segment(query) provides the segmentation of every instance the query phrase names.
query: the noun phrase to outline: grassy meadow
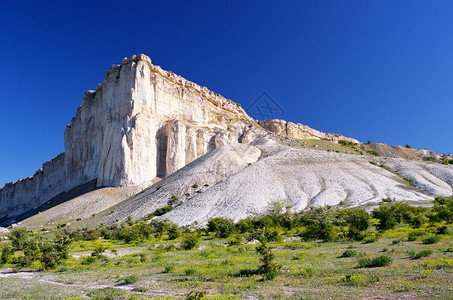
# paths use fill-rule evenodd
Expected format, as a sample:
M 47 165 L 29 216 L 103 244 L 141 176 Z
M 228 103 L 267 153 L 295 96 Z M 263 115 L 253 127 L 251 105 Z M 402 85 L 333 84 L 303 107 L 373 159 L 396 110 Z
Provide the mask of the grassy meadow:
M 234 227 L 231 232 L 184 228 L 178 237 L 164 230 L 159 234 L 152 233 L 145 238 L 140 238 L 127 242 L 117 239 L 107 239 L 105 233 L 98 237 L 95 231 L 86 230 L 84 238 L 73 238 L 67 245 L 68 256 L 49 268 L 44 268 L 40 259 L 24 263 L 23 259 L 27 248 L 12 251 L 8 259 L 3 258 L 0 270 L 0 299 L 215 299 L 399 299 L 403 298 L 420 299 L 453 299 L 453 227 L 450 222 L 442 221 L 417 223 L 400 221 L 390 229 L 377 231 L 376 227 L 383 227 L 381 219 L 372 218 L 362 236 L 354 239 L 346 238 L 348 227 L 342 227 L 337 221 L 334 238 L 307 238 L 307 222 L 299 221 L 287 228 L 277 226 L 264 241 Z M 278 272 L 270 278 L 256 271 L 263 263 L 263 255 L 256 251 L 263 244 L 270 250 L 268 258 L 278 267 Z M 50 239 L 55 237 L 55 232 L 46 227 L 29 233 L 33 241 L 39 235 Z M 3 247 L 15 241 L 11 237 L 2 241 Z M 188 245 L 187 236 L 196 238 L 195 245 Z M 132 228 L 138 224 L 131 221 L 129 225 L 116 228 Z M 431 212 L 425 210 L 423 216 Z

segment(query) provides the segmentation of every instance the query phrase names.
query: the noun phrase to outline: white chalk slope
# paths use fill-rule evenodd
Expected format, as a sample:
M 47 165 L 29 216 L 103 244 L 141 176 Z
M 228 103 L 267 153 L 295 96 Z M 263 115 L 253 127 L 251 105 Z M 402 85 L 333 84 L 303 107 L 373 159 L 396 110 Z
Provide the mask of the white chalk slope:
M 364 155 L 344 154 L 300 147 L 291 147 L 282 145 L 266 137 L 262 137 L 252 145 L 241 144 L 227 145 L 212 151 L 139 193 L 121 202 L 106 203 L 105 209 L 93 217 L 88 217 L 86 209 L 87 200 L 93 200 L 91 193 L 51 209 L 40 215 L 39 220 L 48 214 L 52 216 L 51 220 L 56 222 L 60 214 L 66 221 L 70 210 L 72 218 L 82 217 L 83 221 L 71 223 L 77 227 L 96 227 L 101 223 L 112 224 L 117 220 L 124 221 L 130 216 L 135 220 L 153 213 L 156 209 L 169 205 L 177 206 L 173 210 L 160 217 L 167 219 L 179 225 L 204 224 L 213 217 L 227 217 L 237 221 L 243 218 L 264 214 L 272 201 L 281 201 L 293 211 L 298 212 L 310 206 L 336 205 L 345 200 L 351 206 L 374 205 L 388 197 L 403 201 L 418 201 L 422 203 L 439 196 L 451 196 L 453 192 L 453 167 L 430 162 L 415 161 L 398 158 L 377 158 Z M 404 179 L 412 179 L 415 187 Z M 100 197 L 96 203 L 102 204 Z
M 336 205 L 345 200 L 351 206 L 358 206 L 375 204 L 388 197 L 403 201 L 422 201 L 431 200 L 437 196 L 452 196 L 453 167 L 434 163 L 408 160 L 396 158 L 374 158 L 367 156 L 343 154 L 299 147 L 290 147 L 279 144 L 270 139 L 263 138 L 252 145 L 227 145 L 209 153 L 159 182 L 138 195 L 120 203 L 110 209 L 99 216 L 95 221 L 110 223 L 115 219 L 124 220 L 129 216 L 136 219 L 146 216 L 158 208 L 171 204 L 173 194 L 178 198 L 173 204 L 176 208 L 160 217 L 170 220 L 179 225 L 204 224 L 210 219 L 216 217 L 227 217 L 237 221 L 243 218 L 263 214 L 268 208 L 271 201 L 282 201 L 294 211 L 298 212 L 310 206 Z M 413 179 L 414 187 L 403 177 Z M 371 160 L 378 165 L 370 164 Z
M 265 212 L 271 201 L 282 201 L 294 211 L 298 212 L 309 206 L 336 205 L 345 200 L 354 206 L 380 202 L 384 198 L 390 197 L 402 201 L 419 201 L 430 200 L 437 196 L 452 196 L 453 174 L 453 167 L 431 163 L 389 158 L 381 159 L 307 149 L 287 147 L 272 155 L 261 159 L 253 165 L 247 167 L 169 212 L 163 216 L 180 225 L 187 225 L 197 221 L 200 225 L 215 217 L 228 217 L 237 220 Z M 392 171 L 371 164 L 372 160 L 387 167 Z M 416 187 L 411 186 L 403 177 L 412 179 Z

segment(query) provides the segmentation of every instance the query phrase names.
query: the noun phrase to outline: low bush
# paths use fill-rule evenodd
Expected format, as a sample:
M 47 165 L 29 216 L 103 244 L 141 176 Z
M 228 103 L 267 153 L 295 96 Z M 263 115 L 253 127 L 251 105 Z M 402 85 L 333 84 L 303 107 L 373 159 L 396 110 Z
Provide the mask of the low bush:
M 367 150 L 367 153 L 374 156 L 380 156 L 380 155 L 377 151 L 373 150 Z
M 174 270 L 174 265 L 167 265 L 166 267 L 165 265 L 164 272 L 165 273 L 169 273 Z
M 433 235 L 428 237 L 424 239 L 423 240 L 423 244 L 434 244 L 440 241 L 441 239 L 441 237 L 436 235 Z
M 197 271 L 193 268 L 189 268 L 184 270 L 185 275 L 190 276 L 190 275 L 194 275 L 196 272 Z
M 236 228 L 232 219 L 231 219 L 219 217 L 217 218 L 213 218 L 209 220 L 207 227 L 208 232 L 212 232 L 215 233 L 216 237 L 225 238 L 229 237 L 231 235 L 236 232 Z
M 418 237 L 426 234 L 426 232 L 422 231 L 417 230 L 419 231 L 414 231 L 409 233 L 408 236 L 408 240 L 411 241 L 415 241 L 417 238 Z
M 408 252 L 409 257 L 413 259 L 418 259 L 430 256 L 433 252 L 432 250 L 425 250 L 417 252 L 413 251 Z
M 198 245 L 200 238 L 200 236 L 199 235 L 195 233 L 190 233 L 192 234 L 186 234 L 182 237 L 181 248 L 181 249 L 186 250 L 190 250 L 194 249 Z
M 380 256 L 372 258 L 364 258 L 359 260 L 358 262 L 360 267 L 364 267 L 368 268 L 375 267 L 381 267 L 386 266 L 391 264 L 392 260 L 392 258 L 388 256 L 384 255 L 383 255 L 381 256 Z
M 232 246 L 241 245 L 242 243 L 242 236 L 238 234 L 235 234 L 233 235 L 228 238 L 228 246 Z
M 357 255 L 357 252 L 353 250 L 347 249 L 349 250 L 344 251 L 342 255 L 340 256 L 341 258 L 354 257 Z
M 132 284 L 138 282 L 139 279 L 138 276 L 134 275 L 128 275 L 128 276 L 121 278 L 119 282 L 125 285 L 126 285 Z
M 307 267 L 302 268 L 299 273 L 299 275 L 306 277 L 311 277 L 316 273 L 316 269 L 315 269 L 312 267 L 307 266 Z
M 153 216 L 159 216 L 163 215 L 168 212 L 174 209 L 172 206 L 164 206 L 166 207 L 159 208 L 154 211 L 150 216 L 150 217 Z
M 442 226 L 437 227 L 436 234 L 437 235 L 448 235 L 449 233 L 448 227 L 444 225 Z
M 2 251 L 0 259 L 0 264 L 5 264 L 9 262 L 10 261 L 10 257 L 14 254 L 14 248 L 9 245 L 5 245 L 2 247 Z
M 346 275 L 342 278 L 341 279 L 342 282 L 348 285 L 358 286 L 363 285 L 367 282 L 367 276 L 364 274 L 356 274 L 354 275 Z

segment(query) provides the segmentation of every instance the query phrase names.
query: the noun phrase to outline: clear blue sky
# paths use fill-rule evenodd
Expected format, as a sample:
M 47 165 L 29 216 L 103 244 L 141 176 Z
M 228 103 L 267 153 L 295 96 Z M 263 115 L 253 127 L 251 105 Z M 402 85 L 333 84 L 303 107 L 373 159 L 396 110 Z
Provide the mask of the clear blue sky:
M 284 119 L 305 124 L 322 131 L 340 133 L 363 141 L 382 142 L 431 149 L 439 153 L 453 153 L 452 124 L 453 104 L 453 1 L 345 1 L 226 1 L 7 1 L 0 3 L 0 52 L 1 56 L 0 89 L 0 125 L 2 130 L 0 142 L 0 184 L 32 175 L 44 162 L 64 151 L 63 132 L 81 102 L 85 90 L 94 89 L 110 66 L 121 62 L 122 57 L 140 53 L 149 55 L 154 63 L 223 95 L 247 107 L 263 91 L 267 91 L 285 111 Z

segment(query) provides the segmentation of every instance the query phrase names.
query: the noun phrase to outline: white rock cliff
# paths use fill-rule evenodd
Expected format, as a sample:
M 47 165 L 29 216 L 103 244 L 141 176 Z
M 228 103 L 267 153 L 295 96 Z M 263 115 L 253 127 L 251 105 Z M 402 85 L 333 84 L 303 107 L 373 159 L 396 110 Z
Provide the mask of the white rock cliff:
M 97 186 L 123 187 L 128 186 L 147 186 L 157 177 L 164 177 L 172 173 L 211 150 L 229 143 L 250 142 L 253 121 L 239 105 L 207 89 L 152 64 L 150 58 L 142 54 L 123 59 L 122 65 L 112 65 L 111 69 L 105 73 L 104 82 L 93 91 L 87 91 L 75 116 L 67 127 L 64 136 L 65 153 L 46 163 L 34 176 L 5 185 L 0 191 L 0 219 L 10 218 L 37 207 L 59 194 L 97 178 Z

